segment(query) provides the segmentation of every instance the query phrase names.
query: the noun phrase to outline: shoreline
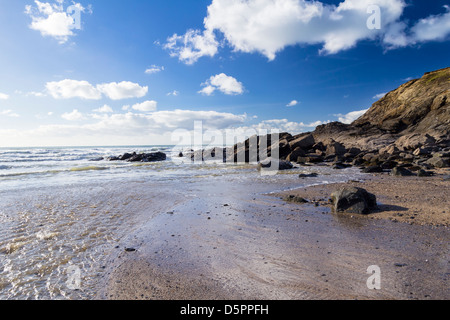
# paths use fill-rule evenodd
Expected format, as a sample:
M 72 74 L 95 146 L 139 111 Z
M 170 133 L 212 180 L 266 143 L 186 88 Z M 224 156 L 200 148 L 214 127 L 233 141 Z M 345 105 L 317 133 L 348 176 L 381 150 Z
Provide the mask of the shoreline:
M 368 176 L 367 181 L 316 186 L 278 193 L 250 197 L 244 186 L 225 195 L 224 191 L 210 190 L 210 197 L 206 199 L 188 199 L 173 208 L 171 213 L 158 215 L 136 236 L 141 244 L 135 252 L 122 252 L 111 261 L 102 291 L 98 295 L 96 299 L 126 300 L 287 300 L 416 299 L 448 299 L 448 244 L 450 237 L 448 230 L 448 212 L 437 212 L 449 203 L 445 192 L 449 182 L 436 177 L 430 178 L 392 177 L 385 175 Z M 301 205 L 289 203 L 279 199 L 280 195 L 295 194 L 312 199 L 322 197 L 325 204 L 333 188 L 352 183 L 376 193 L 382 211 L 368 216 L 334 215 L 328 206 L 309 204 Z M 379 265 L 383 273 L 383 290 L 367 290 L 367 266 Z M 422 213 L 421 208 L 428 207 L 417 194 L 423 196 L 426 189 L 433 205 Z M 413 191 L 416 179 L 421 180 L 420 189 Z M 414 208 L 406 208 L 404 200 L 408 202 Z M 395 216 L 399 211 L 403 216 Z M 397 190 L 398 195 L 390 191 Z
M 433 177 L 395 177 L 385 173 L 381 174 L 368 174 L 364 181 L 350 181 L 346 183 L 335 183 L 313 186 L 306 188 L 297 189 L 272 194 L 274 196 L 283 198 L 290 195 L 301 197 L 307 200 L 311 203 L 321 206 L 330 207 L 329 199 L 332 192 L 344 187 L 358 187 L 363 188 L 377 196 L 378 208 L 365 217 L 368 219 L 385 219 L 396 222 L 449 228 L 450 224 L 450 199 L 448 196 L 449 180 L 444 181 L 445 171 L 442 171 L 442 173 Z

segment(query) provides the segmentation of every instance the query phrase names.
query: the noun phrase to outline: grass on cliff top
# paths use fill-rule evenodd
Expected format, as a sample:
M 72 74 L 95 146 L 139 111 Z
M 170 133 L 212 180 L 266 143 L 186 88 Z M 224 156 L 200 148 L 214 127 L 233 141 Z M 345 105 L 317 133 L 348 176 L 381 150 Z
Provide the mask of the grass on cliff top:
M 450 69 L 446 69 L 439 71 L 439 72 L 428 75 L 429 76 L 424 79 L 425 80 L 427 85 L 438 80 L 441 82 L 449 81 L 450 83 Z

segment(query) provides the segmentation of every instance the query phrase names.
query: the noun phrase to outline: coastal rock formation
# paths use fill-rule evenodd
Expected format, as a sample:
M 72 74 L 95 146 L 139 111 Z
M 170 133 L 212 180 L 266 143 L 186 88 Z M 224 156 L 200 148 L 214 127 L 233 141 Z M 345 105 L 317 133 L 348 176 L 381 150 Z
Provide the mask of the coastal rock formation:
M 168 158 L 166 154 L 161 152 L 151 153 L 142 153 L 138 154 L 135 152 L 131 153 L 126 153 L 122 155 L 118 156 L 113 156 L 106 158 L 106 160 L 111 161 L 117 161 L 138 162 L 155 162 L 164 161 Z
M 315 131 L 292 136 L 288 133 L 280 133 L 278 142 L 271 136 L 254 136 L 229 148 L 217 148 L 210 150 L 199 150 L 190 154 L 191 160 L 219 160 L 232 163 L 258 163 L 272 157 L 291 163 L 305 164 L 330 163 L 335 169 L 342 169 L 351 166 L 358 166 L 368 173 L 388 171 L 398 167 L 413 171 L 425 170 L 450 167 L 450 67 L 425 74 L 422 78 L 407 82 L 378 101 L 361 117 L 351 124 L 333 122 L 317 127 Z M 395 174 L 405 173 L 404 169 L 397 169 Z

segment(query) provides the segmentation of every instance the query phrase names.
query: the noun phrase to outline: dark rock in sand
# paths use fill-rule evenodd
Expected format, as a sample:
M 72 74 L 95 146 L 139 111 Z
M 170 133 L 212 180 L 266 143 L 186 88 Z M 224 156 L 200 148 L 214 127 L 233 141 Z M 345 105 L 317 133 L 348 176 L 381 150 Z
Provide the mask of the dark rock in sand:
M 103 157 L 100 157 L 98 158 L 91 159 L 88 161 L 95 162 L 103 161 L 105 159 Z
M 392 169 L 391 174 L 391 175 L 396 176 L 414 176 L 414 173 L 411 171 L 403 167 L 396 167 Z
M 379 173 L 383 172 L 383 168 L 381 166 L 375 165 L 377 166 L 370 166 L 362 170 L 363 173 Z
M 303 204 L 309 203 L 309 201 L 301 197 L 296 196 L 292 195 L 289 195 L 284 198 L 285 201 L 294 203 Z
M 420 177 L 429 177 L 434 175 L 434 172 L 430 171 L 426 171 L 422 169 L 421 169 L 417 171 L 417 176 Z
M 365 189 L 352 187 L 347 187 L 332 193 L 331 198 L 334 212 L 352 213 L 359 214 L 369 214 L 371 210 L 377 208 L 376 196 L 372 194 L 367 192 Z

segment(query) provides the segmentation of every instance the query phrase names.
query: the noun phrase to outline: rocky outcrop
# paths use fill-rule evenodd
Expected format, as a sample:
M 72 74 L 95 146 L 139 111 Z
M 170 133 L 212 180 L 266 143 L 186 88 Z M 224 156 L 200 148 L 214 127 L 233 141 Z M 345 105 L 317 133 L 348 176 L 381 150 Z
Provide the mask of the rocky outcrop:
M 389 93 L 383 98 L 374 104 L 368 112 L 352 124 L 353 126 L 360 127 L 368 126 L 377 128 L 384 131 L 396 134 L 400 133 L 407 134 L 411 133 L 428 134 L 435 136 L 448 135 L 450 130 L 450 67 L 436 71 L 427 73 L 420 79 L 413 80 L 404 84 L 397 89 Z
M 450 167 L 450 67 L 425 74 L 421 79 L 412 80 L 389 93 L 370 108 L 368 112 L 351 124 L 333 122 L 317 127 L 315 131 L 294 136 L 288 133 L 280 133 L 278 142 L 271 136 L 254 136 L 230 148 L 207 150 L 200 150 L 191 154 L 191 159 L 204 160 L 211 159 L 233 162 L 259 163 L 271 157 L 290 163 L 306 164 L 329 163 L 336 169 L 342 169 L 353 165 L 360 167 L 367 173 L 384 172 L 398 168 L 413 171 Z M 401 175 L 402 169 L 397 169 L 394 173 Z
M 138 162 L 155 162 L 164 161 L 168 158 L 166 154 L 161 152 L 151 153 L 142 153 L 138 154 L 135 152 L 132 153 L 126 153 L 122 155 L 118 156 L 112 156 L 105 159 L 108 161 L 117 161 Z

